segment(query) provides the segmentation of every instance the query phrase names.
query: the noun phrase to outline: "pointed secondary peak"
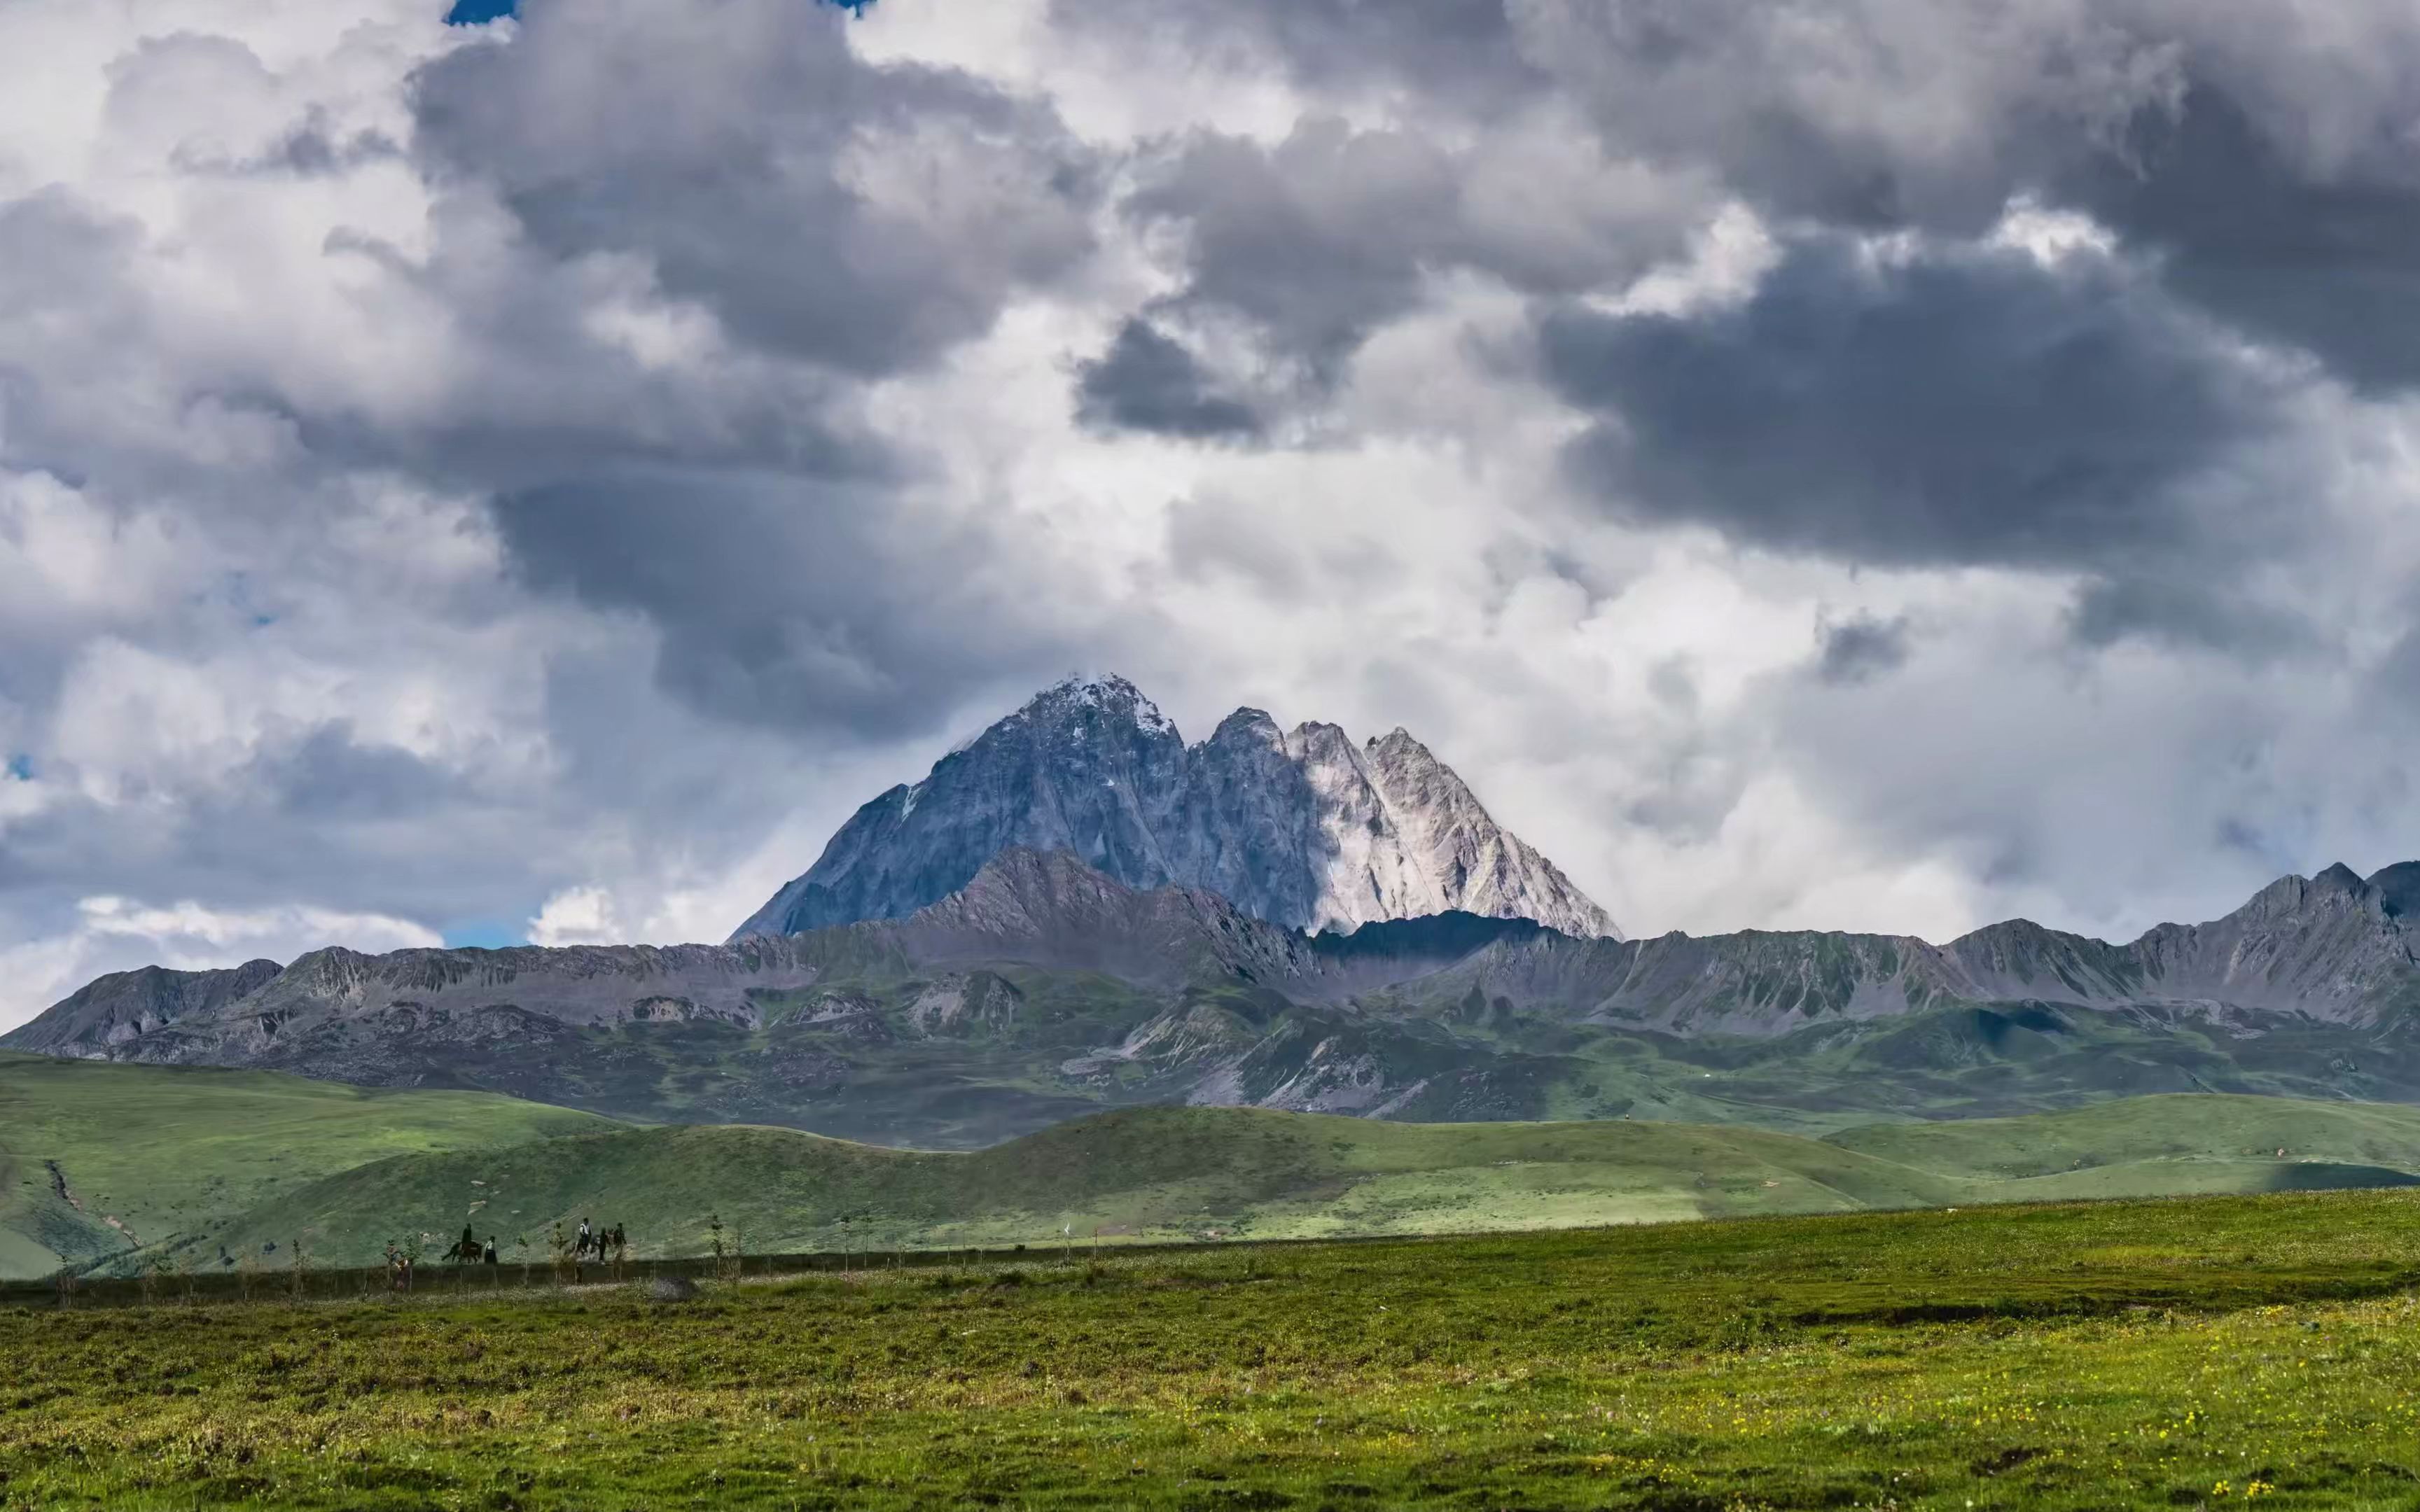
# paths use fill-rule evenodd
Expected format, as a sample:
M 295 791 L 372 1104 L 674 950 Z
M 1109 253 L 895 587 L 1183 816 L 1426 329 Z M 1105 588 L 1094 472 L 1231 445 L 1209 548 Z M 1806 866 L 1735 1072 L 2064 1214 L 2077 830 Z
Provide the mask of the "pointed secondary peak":
M 1132 897 L 1138 891 L 1066 850 L 1012 846 L 995 855 L 959 889 L 917 912 L 921 918 L 987 916 L 997 923 L 1015 914 L 1032 920 L 1062 911 L 1066 905 L 1086 901 Z
M 2420 862 L 2398 862 L 2383 868 L 2367 879 L 2369 887 L 2379 895 L 2383 912 L 2390 918 L 2407 918 L 2420 913 Z
M 2360 876 L 2345 864 L 2338 861 L 2311 878 L 2314 885 L 2345 890 L 2359 890 L 2364 885 Z
M 1212 743 L 1223 743 L 1247 738 L 1272 745 L 1281 745 L 1284 737 L 1281 730 L 1269 713 L 1257 708 L 1247 706 L 1238 708 L 1222 719 L 1211 737 Z
M 1393 758 L 1435 761 L 1433 752 L 1404 727 L 1399 725 L 1384 737 L 1373 737 L 1368 743 L 1368 749 L 1376 754 Z
M 1333 723 L 1308 721 L 1298 725 L 1284 736 L 1284 748 L 1293 761 L 1311 763 L 1325 768 L 1366 770 L 1366 759 L 1361 749 L 1342 728 Z

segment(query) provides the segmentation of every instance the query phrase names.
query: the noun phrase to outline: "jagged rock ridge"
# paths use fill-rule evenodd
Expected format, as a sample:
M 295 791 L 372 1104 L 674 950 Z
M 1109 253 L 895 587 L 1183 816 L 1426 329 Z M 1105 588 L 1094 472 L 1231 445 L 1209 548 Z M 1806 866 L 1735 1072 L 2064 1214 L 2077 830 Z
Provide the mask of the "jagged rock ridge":
M 1576 936 L 1620 936 L 1612 919 L 1541 854 L 1496 823 L 1460 778 L 1403 729 L 1357 747 L 1338 726 L 1308 722 L 1287 733 L 1262 710 L 1238 709 L 1207 740 L 1188 748 L 1174 725 L 1128 681 L 1112 677 L 1066 680 L 939 761 L 921 783 L 894 788 L 857 810 L 809 872 L 784 887 L 732 936 L 788 934 L 859 920 L 906 917 L 965 887 L 992 857 L 1014 847 L 1068 851 L 1129 887 L 1191 887 L 1215 891 L 1259 918 L 1316 931 L 1456 911 L 1532 920 Z
M 222 970 L 182 971 L 156 966 L 101 976 L 1 1041 L 9 1047 L 33 1053 L 92 1056 L 141 1039 L 190 1016 L 208 1016 L 268 985 L 283 969 L 277 962 L 262 959 Z

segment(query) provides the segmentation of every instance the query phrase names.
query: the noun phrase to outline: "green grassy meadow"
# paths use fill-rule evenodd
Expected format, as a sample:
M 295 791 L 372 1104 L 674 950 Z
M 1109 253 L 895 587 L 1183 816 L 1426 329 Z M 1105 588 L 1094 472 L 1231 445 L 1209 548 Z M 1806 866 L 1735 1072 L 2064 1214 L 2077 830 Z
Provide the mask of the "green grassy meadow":
M 0 1053 L 0 1277 L 45 1274 L 60 1266 L 199 1235 L 213 1225 L 325 1175 L 396 1155 L 517 1143 L 616 1127 L 592 1115 L 482 1093 L 367 1089 L 269 1072 L 108 1064 Z
M 1567 1123 L 1412 1124 L 1234 1108 L 1133 1108 L 1093 1117 L 973 1153 L 901 1151 L 766 1127 L 652 1128 L 381 1161 L 294 1188 L 204 1236 L 213 1253 L 251 1253 L 302 1237 L 327 1264 L 365 1265 L 409 1229 L 450 1238 L 465 1223 L 498 1236 L 506 1254 L 541 1254 L 553 1223 L 626 1224 L 642 1257 L 698 1254 L 709 1212 L 721 1216 L 757 1252 L 1041 1243 L 1065 1235 L 1154 1242 L 1434 1234 L 2091 1197 L 2388 1185 L 2420 1182 L 2420 1108 L 2187 1094 L 2018 1119 L 1878 1126 L 1816 1138 L 1756 1129 L 1615 1119 Z
M 976 1153 L 905 1152 L 766 1127 L 643 1129 L 496 1149 L 391 1160 L 328 1177 L 245 1214 L 224 1237 L 235 1252 L 301 1236 L 330 1264 L 368 1264 L 401 1222 L 449 1234 L 465 1221 L 511 1243 L 583 1216 L 628 1227 L 641 1256 L 697 1254 L 709 1212 L 721 1215 L 757 1251 L 1002 1244 L 1095 1233 L 1143 1241 L 1431 1233 L 1696 1218 L 1709 1212 L 1839 1211 L 1956 1201 L 1969 1187 L 1824 1143 L 1759 1131 L 1647 1123 L 1419 1125 L 1227 1108 L 1142 1108 L 1100 1115 Z
M 615 1287 L 357 1301 L 0 1309 L 0 1505 L 10 1508 L 1296 1507 L 1807 1507 L 2412 1506 L 2420 1488 L 2420 1196 L 2390 1191 L 1870 1213 L 1430 1239 L 1227 1246 L 1090 1259 L 1079 1250 L 1007 1263 L 710 1284 L 702 1301 L 661 1304 Z
M 635 1126 L 484 1093 L 366 1090 L 276 1074 L 0 1057 L 0 1279 L 46 1275 L 67 1263 L 96 1274 L 282 1265 L 298 1239 L 326 1267 L 371 1264 L 390 1241 L 440 1248 L 467 1224 L 515 1258 L 544 1257 L 555 1224 L 627 1225 L 639 1257 L 698 1255 L 715 1213 L 755 1253 L 1009 1245 L 1099 1235 L 1112 1242 L 1439 1234 L 2100 1197 L 2385 1186 L 2420 1181 L 2420 1108 L 2205 1094 L 2140 1098 L 2019 1118 L 1869 1125 L 1816 1134 L 1618 1118 L 1558 1123 L 1419 1124 L 1232 1108 L 1138 1107 L 1099 1114 L 974 1152 L 901 1150 L 755 1125 Z

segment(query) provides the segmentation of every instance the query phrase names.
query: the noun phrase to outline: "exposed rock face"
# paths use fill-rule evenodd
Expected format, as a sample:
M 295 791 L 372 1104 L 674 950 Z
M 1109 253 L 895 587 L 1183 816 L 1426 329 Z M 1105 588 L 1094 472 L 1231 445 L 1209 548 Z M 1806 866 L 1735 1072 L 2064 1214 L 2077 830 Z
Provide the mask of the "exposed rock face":
M 223 970 L 181 971 L 155 966 L 101 976 L 1 1041 L 14 1049 L 36 1053 L 83 1056 L 126 1044 L 190 1017 L 206 1017 L 260 989 L 282 972 L 279 963 L 263 959 Z
M 1286 733 L 1261 710 L 1237 710 L 1207 740 L 1188 748 L 1173 724 L 1130 683 L 1114 678 L 1071 680 L 1050 688 L 937 764 L 922 783 L 894 789 L 861 808 L 832 840 L 814 868 L 783 888 L 733 935 L 786 934 L 862 919 L 902 918 L 964 888 L 994 856 L 1013 847 L 1068 852 L 1129 887 L 1186 887 L 1216 892 L 1258 918 L 1316 931 L 1453 911 L 1531 919 L 1579 937 L 1619 936 L 1612 919 L 1536 851 L 1497 825 L 1457 776 L 1404 730 L 1357 747 L 1336 725 L 1306 724 Z
M 930 982 L 908 1004 L 903 1016 L 912 1031 L 928 1036 L 942 1036 L 976 1030 L 1003 1031 L 1013 1026 L 1021 1005 L 1022 994 L 1007 980 L 992 972 L 979 971 L 969 974 L 949 973 Z
M 2023 1002 L 2196 1011 L 2255 1010 L 2350 1026 L 2379 1026 L 2420 1006 L 2420 918 L 2405 914 L 2400 900 L 2415 872 L 2405 862 L 2366 881 L 2339 864 L 2312 878 L 2281 878 L 2225 918 L 2199 925 L 2162 924 L 2125 947 L 2054 931 L 2026 920 L 1998 922 L 1941 946 L 1906 936 L 1760 932 L 1696 938 L 1675 933 L 1651 940 L 1579 942 L 1553 934 L 1490 944 L 1420 989 L 1429 994 L 1476 987 L 1528 1002 L 1556 1002 L 1586 1018 L 1693 1035 L 1771 1035 L 1823 1018 L 1874 1019 L 1946 1003 Z
M 83 1058 L 284 1067 L 350 1080 L 389 1080 L 349 1063 L 337 1049 L 367 1036 L 412 1041 L 420 1048 L 522 1038 L 547 1031 L 642 1022 L 753 1024 L 761 1017 L 758 995 L 802 988 L 815 981 L 819 969 L 796 941 L 753 938 L 740 946 L 519 948 L 504 949 L 407 949 L 372 957 L 336 947 L 312 952 L 283 968 L 263 960 L 225 972 L 147 971 L 102 978 L 0 1041 L 6 1048 Z M 176 1011 L 134 1014 L 141 1003 L 172 1004 Z

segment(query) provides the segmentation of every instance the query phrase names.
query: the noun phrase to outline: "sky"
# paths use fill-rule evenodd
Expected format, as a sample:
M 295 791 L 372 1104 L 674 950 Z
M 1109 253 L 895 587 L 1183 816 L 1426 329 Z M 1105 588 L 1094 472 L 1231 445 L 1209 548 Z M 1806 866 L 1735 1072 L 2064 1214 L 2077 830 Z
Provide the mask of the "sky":
M 1757 927 L 1883 930 L 1942 938 L 2007 916 L 2112 938 L 2224 913 L 2275 875 L 2419 856 L 2420 524 L 2412 510 L 2420 423 L 2420 10 L 2393 0 L 880 0 L 859 16 L 806 0 L 523 0 L 517 14 L 439 0 L 13 0 L 0 8 L 0 1027 L 105 970 L 424 944 L 721 939 L 863 802 L 1071 671 L 1133 677 L 1195 738 L 1238 704 L 1371 734 L 1407 726 L 1636 934 Z

